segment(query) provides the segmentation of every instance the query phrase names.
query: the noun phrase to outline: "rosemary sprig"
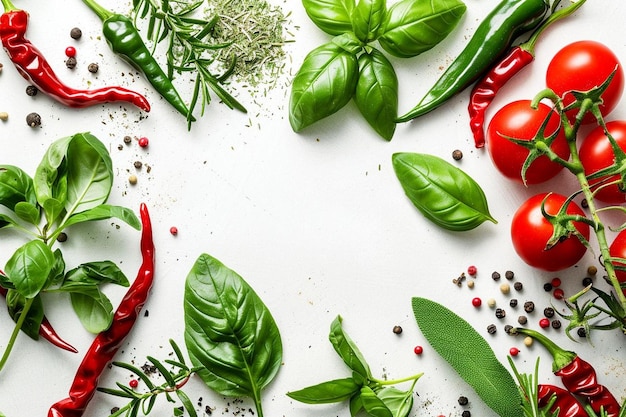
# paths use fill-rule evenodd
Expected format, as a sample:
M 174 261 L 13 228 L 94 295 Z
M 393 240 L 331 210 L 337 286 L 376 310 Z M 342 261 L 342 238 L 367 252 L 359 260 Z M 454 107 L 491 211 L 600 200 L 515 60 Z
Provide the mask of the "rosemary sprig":
M 211 103 L 211 92 L 217 95 L 221 101 L 230 108 L 246 113 L 246 108 L 229 93 L 222 85 L 232 72 L 233 64 L 220 75 L 213 74 L 212 67 L 216 59 L 211 53 L 229 45 L 227 43 L 217 43 L 212 40 L 213 29 L 218 20 L 217 16 L 207 19 L 195 16 L 205 0 L 186 1 L 178 0 L 133 0 L 133 11 L 135 20 L 148 18 L 147 37 L 153 44 L 153 48 L 163 41 L 167 42 L 166 57 L 168 76 L 173 79 L 175 73 L 187 72 L 195 75 L 194 89 L 191 101 L 189 105 L 190 111 L 188 119 L 188 126 L 192 123 L 191 116 L 196 105 L 201 104 L 201 115 L 203 115 L 207 105 Z
M 521 374 L 517 369 L 510 356 L 507 358 L 519 385 L 520 392 L 523 399 L 522 406 L 525 417 L 558 417 L 558 410 L 553 413 L 549 411 L 553 406 L 556 400 L 556 396 L 552 396 L 546 405 L 540 408 L 538 404 L 538 386 L 539 360 L 538 358 L 535 364 L 534 374 Z

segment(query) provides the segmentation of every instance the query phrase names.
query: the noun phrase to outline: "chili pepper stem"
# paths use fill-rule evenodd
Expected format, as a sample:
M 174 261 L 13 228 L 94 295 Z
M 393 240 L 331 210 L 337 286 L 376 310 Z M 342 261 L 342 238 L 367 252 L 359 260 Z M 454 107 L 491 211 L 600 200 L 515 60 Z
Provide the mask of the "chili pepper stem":
M 1 0 L 4 10 L 5 13 L 8 12 L 16 10 L 20 10 L 15 6 L 14 6 L 10 0 Z
M 396 379 L 390 380 L 382 380 L 375 378 L 372 377 L 371 380 L 381 385 L 393 385 L 403 383 L 403 382 L 414 381 L 414 383 L 425 374 L 422 372 L 415 375 L 403 378 Z
M 113 15 L 114 13 L 111 11 L 105 8 L 98 3 L 94 0 L 83 0 L 83 3 L 86 5 L 96 13 L 99 18 L 103 21 L 107 19 Z M 9 1 L 7 0 L 2 0 L 5 1 Z
M 34 298 L 30 298 L 25 301 L 23 309 L 20 314 L 6 347 L 2 357 L 0 360 L 0 372 L 1 372 L 8 359 L 13 348 L 16 340 L 23 325 L 30 309 L 34 301 Z
M 573 361 L 578 356 L 574 352 L 563 349 L 543 334 L 531 329 L 523 328 L 515 328 L 512 332 L 512 334 L 523 334 L 531 337 L 545 347 L 552 356 L 553 358 L 553 371 L 557 371 Z

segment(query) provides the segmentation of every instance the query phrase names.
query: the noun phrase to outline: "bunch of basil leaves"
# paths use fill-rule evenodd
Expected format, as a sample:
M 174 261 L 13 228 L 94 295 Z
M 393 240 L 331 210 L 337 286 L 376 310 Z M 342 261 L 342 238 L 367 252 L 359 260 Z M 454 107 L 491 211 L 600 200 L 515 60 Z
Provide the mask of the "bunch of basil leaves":
M 414 57 L 434 47 L 454 29 L 465 12 L 467 6 L 459 0 L 401 0 L 388 8 L 385 0 L 323 0 L 302 0 L 307 14 L 320 29 L 334 37 L 331 41 L 316 48 L 307 55 L 293 81 L 289 109 L 289 118 L 293 131 L 298 132 L 312 124 L 338 111 L 353 99 L 362 115 L 380 136 L 386 140 L 391 140 L 395 131 L 398 106 L 398 79 L 392 64 L 386 56 L 371 44 L 376 41 L 390 55 L 403 58 Z
M 17 323 L 10 341 L 7 345 L 0 367 L 4 364 L 20 329 L 33 339 L 38 339 L 40 326 L 44 318 L 44 304 L 40 295 L 45 292 L 69 293 L 72 305 L 81 322 L 88 331 L 97 333 L 108 328 L 113 320 L 113 305 L 99 287 L 103 282 L 129 286 L 128 280 L 120 269 L 111 261 L 89 262 L 67 271 L 63 255 L 60 249 L 52 249 L 58 237 L 70 226 L 86 222 L 114 218 L 118 218 L 139 231 L 141 224 L 131 209 L 106 204 L 111 191 L 114 177 L 111 159 L 106 147 L 94 136 L 88 133 L 80 133 L 54 141 L 47 150 L 32 177 L 17 166 L 0 164 L 0 205 L 4 207 L 0 215 L 0 230 L 10 229 L 23 233 L 28 239 L 8 260 L 0 277 L 0 286 L 5 290 L 9 314 Z

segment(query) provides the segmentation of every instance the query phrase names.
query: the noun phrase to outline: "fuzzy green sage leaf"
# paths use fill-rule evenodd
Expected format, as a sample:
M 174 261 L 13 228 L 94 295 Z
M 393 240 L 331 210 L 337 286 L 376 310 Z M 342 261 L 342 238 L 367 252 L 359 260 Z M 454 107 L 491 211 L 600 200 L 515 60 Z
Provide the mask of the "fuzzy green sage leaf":
M 455 370 L 474 390 L 483 401 L 498 415 L 502 417 L 523 417 L 522 400 L 520 393 L 514 379 L 507 369 L 499 362 L 488 343 L 469 323 L 447 308 L 436 302 L 420 297 L 414 297 L 411 302 L 416 321 L 421 331 L 430 344 Z
M 419 211 L 427 218 L 442 228 L 454 231 L 465 231 L 473 229 L 486 221 L 497 222 L 489 213 L 486 197 L 481 187 L 465 172 L 442 159 L 432 155 L 413 153 L 397 153 L 392 156 L 393 166 L 397 177 L 401 184 L 407 196 Z

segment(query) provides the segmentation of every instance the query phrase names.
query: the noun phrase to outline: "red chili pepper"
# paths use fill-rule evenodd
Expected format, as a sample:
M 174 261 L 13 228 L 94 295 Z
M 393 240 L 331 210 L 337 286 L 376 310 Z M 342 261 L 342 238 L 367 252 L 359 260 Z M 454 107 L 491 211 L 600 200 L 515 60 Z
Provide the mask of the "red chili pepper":
M 558 408 L 559 411 L 558 417 L 588 417 L 588 414 L 574 395 L 565 389 L 557 386 L 552 385 L 538 384 L 538 405 L 543 408 L 548 405 L 554 395 L 555 400 L 549 411 L 554 414 Z
M 150 106 L 146 98 L 139 93 L 117 86 L 105 87 L 92 90 L 83 90 L 71 88 L 60 81 L 43 55 L 25 36 L 28 23 L 28 13 L 23 10 L 15 10 L 8 0 L 1 0 L 6 10 L 0 17 L 0 39 L 6 52 L 21 75 L 40 90 L 60 102 L 71 107 L 82 107 L 109 102 L 120 101 L 128 102 L 147 112 L 151 111 Z
M 580 0 L 551 14 L 532 35 L 526 42 L 511 49 L 505 57 L 485 74 L 483 78 L 476 83 L 471 92 L 468 108 L 470 119 L 470 126 L 474 139 L 476 148 L 482 148 L 485 144 L 484 122 L 486 110 L 492 102 L 500 89 L 522 69 L 534 60 L 534 47 L 541 33 L 554 22 L 571 14 L 581 6 L 587 0 Z
M 78 351 L 75 347 L 71 345 L 61 338 L 56 332 L 46 317 L 44 316 L 39 329 L 39 335 L 46 340 L 55 346 L 73 353 L 77 353 Z M 5 297 L 8 291 L 4 288 L 0 286 L 0 295 Z M 2 272 L 0 270 L 0 275 Z
M 574 352 L 565 350 L 557 345 L 544 335 L 533 330 L 522 328 L 516 328 L 515 332 L 530 336 L 544 346 L 553 357 L 553 363 L 552 368 L 555 375 L 560 376 L 563 384 L 569 392 L 585 399 L 596 414 L 600 415 L 601 408 L 603 408 L 607 417 L 617 417 L 620 413 L 620 405 L 617 400 L 606 387 L 598 383 L 596 372 L 590 364 L 582 359 Z
M 52 405 L 48 412 L 48 417 L 81 417 L 96 391 L 98 381 L 103 370 L 109 365 L 125 338 L 131 330 L 147 298 L 153 282 L 154 272 L 154 246 L 152 236 L 152 226 L 146 205 L 142 204 L 140 208 L 142 227 L 141 246 L 142 264 L 135 280 L 120 303 L 114 315 L 113 323 L 109 329 L 98 334 L 86 354 L 77 371 L 73 382 L 70 388 L 68 397 Z

